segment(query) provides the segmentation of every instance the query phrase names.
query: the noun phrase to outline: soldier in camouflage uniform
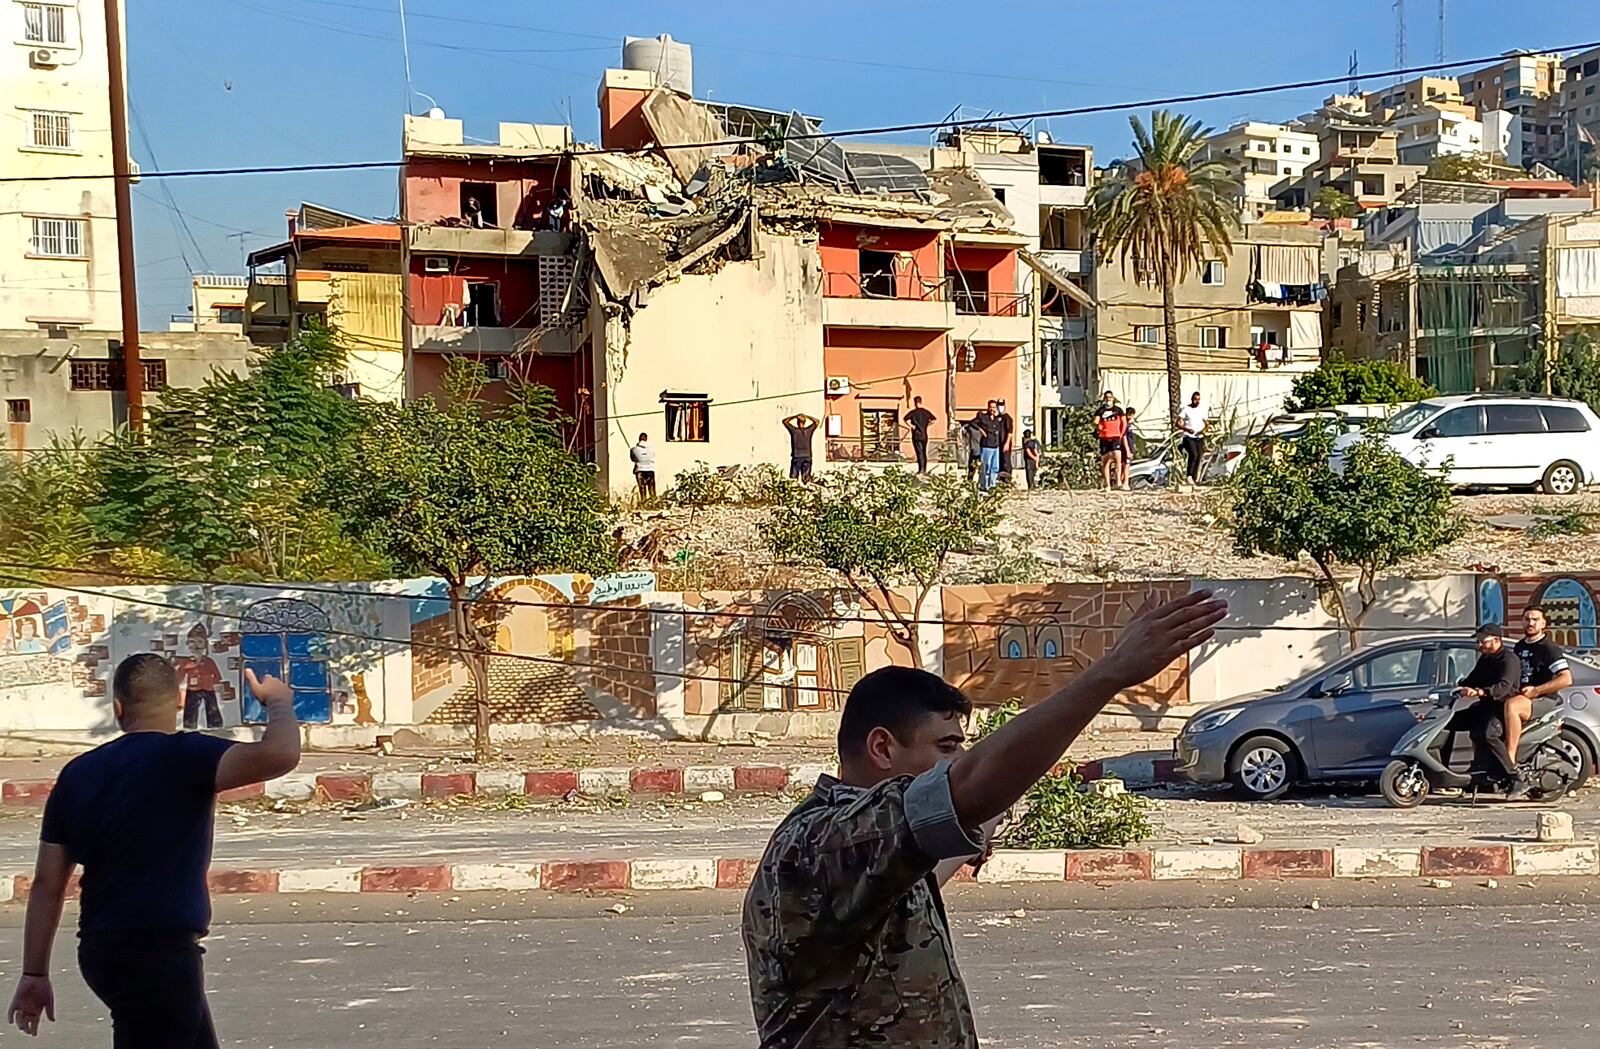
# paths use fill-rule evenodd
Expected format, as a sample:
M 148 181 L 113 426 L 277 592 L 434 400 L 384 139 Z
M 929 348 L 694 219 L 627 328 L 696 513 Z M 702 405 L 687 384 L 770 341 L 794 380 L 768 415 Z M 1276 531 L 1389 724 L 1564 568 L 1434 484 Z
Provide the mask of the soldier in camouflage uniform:
M 862 1046 L 976 1049 L 979 1044 L 967 992 L 957 968 L 939 886 L 963 863 L 985 851 L 985 831 L 1057 762 L 1079 733 L 1117 692 L 1149 679 L 1213 633 L 1227 606 L 1201 591 L 1164 606 L 1141 609 L 1110 652 L 1061 690 L 964 752 L 964 724 L 972 705 L 960 691 L 925 671 L 890 666 L 864 676 L 850 692 L 839 722 L 840 780 L 824 775 L 811 795 L 780 824 L 767 847 L 744 903 L 743 928 L 755 1017 L 763 1049 L 855 1049 Z

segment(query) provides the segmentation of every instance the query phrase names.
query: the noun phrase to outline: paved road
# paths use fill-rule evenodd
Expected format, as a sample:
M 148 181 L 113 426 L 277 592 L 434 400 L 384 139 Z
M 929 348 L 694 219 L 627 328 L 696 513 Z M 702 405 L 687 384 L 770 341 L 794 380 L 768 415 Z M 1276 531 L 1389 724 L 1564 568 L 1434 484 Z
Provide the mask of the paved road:
M 1190 1049 L 1196 1045 L 1276 1049 L 1390 1049 L 1401 1047 L 1586 1049 L 1596 1043 L 1594 999 L 1600 936 L 1600 888 L 1587 881 L 1492 888 L 1462 882 L 1450 890 L 1360 885 L 1318 887 L 1319 910 L 1307 909 L 1313 890 L 1285 885 L 1120 889 L 959 887 L 950 900 L 954 929 L 987 1046 L 1008 1049 L 1117 1046 L 1135 1049 Z M 565 1049 L 635 1049 L 642 1045 L 742 1049 L 753 1044 L 736 920 L 737 895 L 707 893 L 633 897 L 624 916 L 606 913 L 613 900 L 527 896 L 463 899 L 223 900 L 209 954 L 210 980 L 224 1045 L 270 1047 L 559 1046 Z M 109 1044 L 101 1009 L 72 974 L 58 987 L 61 1020 L 38 1045 L 72 1049 Z M 0 908 L 0 981 L 15 980 L 20 910 Z
M 639 802 L 627 805 L 545 803 L 524 811 L 475 806 L 418 805 L 362 815 L 325 810 L 293 814 L 244 809 L 220 812 L 215 854 L 217 866 L 235 868 L 416 862 L 530 862 L 547 859 L 759 855 L 772 829 L 793 803 L 778 798 L 738 797 L 714 806 L 679 801 Z M 1277 803 L 1248 803 L 1167 792 L 1155 814 L 1157 845 L 1231 841 L 1241 821 L 1262 832 L 1269 846 L 1354 844 L 1413 845 L 1435 842 L 1530 840 L 1539 806 L 1444 801 L 1410 812 L 1388 809 L 1376 795 L 1305 794 Z M 38 827 L 37 810 L 0 809 L 0 872 L 31 867 Z M 1575 816 L 1581 836 L 1593 837 L 1600 828 L 1600 790 L 1589 789 L 1561 805 Z

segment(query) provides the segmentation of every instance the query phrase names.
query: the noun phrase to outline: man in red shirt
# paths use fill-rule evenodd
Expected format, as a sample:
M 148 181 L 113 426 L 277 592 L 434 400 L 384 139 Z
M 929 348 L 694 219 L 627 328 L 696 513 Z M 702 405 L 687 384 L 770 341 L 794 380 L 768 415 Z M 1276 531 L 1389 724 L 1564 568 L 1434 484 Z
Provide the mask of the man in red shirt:
M 1102 403 L 1095 413 L 1095 423 L 1099 446 L 1103 486 L 1106 491 L 1126 487 L 1126 470 L 1123 458 L 1124 440 L 1127 430 L 1126 414 L 1117 404 L 1113 391 L 1105 390 Z

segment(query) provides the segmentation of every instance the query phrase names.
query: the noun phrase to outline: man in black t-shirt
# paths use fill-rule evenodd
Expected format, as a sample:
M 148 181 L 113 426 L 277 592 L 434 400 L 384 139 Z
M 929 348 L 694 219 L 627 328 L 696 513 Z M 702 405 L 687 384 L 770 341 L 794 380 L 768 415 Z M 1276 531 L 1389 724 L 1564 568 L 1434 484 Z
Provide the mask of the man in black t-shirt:
M 1000 460 L 998 476 L 1003 483 L 1010 484 L 1013 467 L 1015 420 L 1007 409 L 1006 402 L 1002 399 L 997 402 L 998 413 L 996 417 L 1001 431 Z
M 1505 726 L 1507 747 L 1513 755 L 1519 743 L 1523 725 L 1532 717 L 1534 701 L 1556 695 L 1572 684 L 1572 674 L 1567 660 L 1561 649 L 1548 635 L 1548 619 L 1542 606 L 1531 605 L 1524 612 L 1525 637 L 1516 643 L 1514 650 L 1521 664 L 1520 691 L 1505 702 Z
M 1526 795 L 1529 787 L 1522 779 L 1504 735 L 1506 699 L 1517 695 L 1522 678 L 1522 668 L 1515 653 L 1503 645 L 1503 630 L 1498 624 L 1484 624 L 1476 633 L 1480 656 L 1471 672 L 1459 683 L 1462 695 L 1480 700 L 1455 714 L 1448 728 L 1453 731 L 1464 728 L 1469 731 L 1475 750 L 1473 768 L 1511 785 L 1510 799 Z
M 116 1049 L 215 1049 L 218 1044 L 204 990 L 201 942 L 212 918 L 207 879 L 212 854 L 214 801 L 218 793 L 285 775 L 300 762 L 300 740 L 291 691 L 284 681 L 244 671 L 249 692 L 267 708 L 268 722 L 260 742 L 242 743 L 199 733 L 173 731 L 184 690 L 175 668 L 158 654 L 140 653 L 120 662 L 113 677 L 113 709 L 123 735 L 72 760 L 63 768 L 46 801 L 25 924 L 22 975 L 6 1018 L 27 1034 L 37 1035 L 41 1015 L 55 1020 L 50 958 L 72 869 L 82 865 L 78 958 L 86 984 L 109 1008 Z
M 790 477 L 795 480 L 811 481 L 813 466 L 812 439 L 818 425 L 817 420 L 803 413 L 785 419 L 783 423 L 789 434 L 791 441 Z
M 927 463 L 928 427 L 938 418 L 924 407 L 922 397 L 916 395 L 913 399 L 913 408 L 906 416 L 905 420 L 910 429 L 910 435 L 918 466 L 918 474 L 927 473 Z

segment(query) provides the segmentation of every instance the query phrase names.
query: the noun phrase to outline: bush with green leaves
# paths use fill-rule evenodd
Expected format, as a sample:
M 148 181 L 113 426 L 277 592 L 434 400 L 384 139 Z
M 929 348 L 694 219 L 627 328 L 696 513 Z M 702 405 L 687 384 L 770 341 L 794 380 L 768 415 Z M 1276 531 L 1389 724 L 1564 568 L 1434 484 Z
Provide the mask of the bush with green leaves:
M 70 441 L 54 440 L 46 448 L 27 451 L 18 459 L 9 454 L 0 457 L 0 559 L 27 565 L 50 566 L 78 566 L 96 550 L 95 530 L 86 510 L 98 499 L 92 459 L 93 448 L 77 436 Z
M 799 499 L 804 491 L 804 485 L 788 476 L 780 467 L 770 463 L 761 463 L 739 472 L 733 484 L 735 497 L 740 504 L 748 506 L 765 507 L 791 505 Z
M 665 495 L 665 500 L 672 505 L 695 510 L 732 503 L 735 498 L 735 488 L 722 473 L 704 462 L 697 462 L 694 466 L 679 473 Z
M 1082 849 L 1102 847 L 1123 847 L 1147 840 L 1154 834 L 1149 800 L 1133 793 L 1101 794 L 1088 789 L 1074 767 L 1069 765 L 1047 774 L 1027 790 L 1015 818 L 1007 822 L 998 845 L 1028 849 Z M 1014 700 L 989 712 L 979 726 L 978 738 L 983 738 L 1021 713 L 1020 701 Z
M 1040 487 L 1074 489 L 1092 489 L 1100 487 L 1103 482 L 1100 469 L 1100 459 L 1092 408 L 1084 405 L 1066 408 L 1063 414 L 1063 439 L 1057 444 L 1045 449 L 1042 454 L 1040 477 Z
M 1272 555 L 1293 562 L 1303 557 L 1316 567 L 1320 586 L 1330 596 L 1353 649 L 1360 645 L 1362 625 L 1378 601 L 1376 585 L 1381 574 L 1406 560 L 1431 553 L 1460 537 L 1466 527 L 1453 508 L 1450 487 L 1438 472 L 1418 469 L 1376 436 L 1364 438 L 1343 451 L 1338 468 L 1330 461 L 1335 436 L 1331 426 L 1312 426 L 1305 436 L 1262 444 L 1248 453 L 1224 492 L 1225 519 L 1241 556 Z M 1355 573 L 1353 602 L 1340 575 Z
M 1585 401 L 1594 411 L 1600 412 L 1600 327 L 1590 326 L 1566 334 L 1550 375 L 1552 395 Z M 1542 351 L 1520 364 L 1505 385 L 1512 391 L 1542 393 L 1544 389 L 1545 355 Z
M 1434 393 L 1433 389 L 1410 374 L 1405 368 L 1394 362 L 1361 360 L 1357 361 L 1325 361 L 1316 369 L 1297 378 L 1284 404 L 1285 410 L 1291 412 L 1313 411 L 1343 405 L 1370 405 L 1403 404 L 1420 400 Z
M 918 611 L 941 578 L 947 558 L 952 552 L 970 550 L 982 540 L 992 539 L 1001 519 L 1002 492 L 978 492 L 962 476 L 945 474 L 921 476 L 896 468 L 879 471 L 858 467 L 831 472 L 805 488 L 794 503 L 776 507 L 760 532 L 775 556 L 820 565 L 840 573 L 853 591 L 882 616 L 892 636 L 911 652 L 918 653 Z M 910 600 L 893 592 L 901 585 L 911 588 Z

